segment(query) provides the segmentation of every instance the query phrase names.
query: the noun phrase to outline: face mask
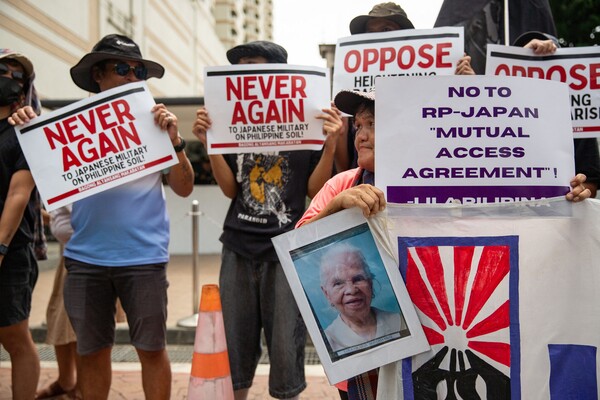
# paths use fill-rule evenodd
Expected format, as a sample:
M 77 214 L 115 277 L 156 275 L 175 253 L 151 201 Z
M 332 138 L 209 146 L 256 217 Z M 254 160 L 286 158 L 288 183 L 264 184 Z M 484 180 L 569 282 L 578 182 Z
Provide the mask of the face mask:
M 7 106 L 12 104 L 18 101 L 23 89 L 16 81 L 10 78 L 4 77 L 0 77 L 0 106 Z

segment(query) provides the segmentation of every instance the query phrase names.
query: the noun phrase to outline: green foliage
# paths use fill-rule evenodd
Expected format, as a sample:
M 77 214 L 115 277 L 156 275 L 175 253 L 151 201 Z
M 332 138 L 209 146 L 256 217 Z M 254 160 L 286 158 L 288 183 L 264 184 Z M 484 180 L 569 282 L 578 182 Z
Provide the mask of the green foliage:
M 557 30 L 559 39 L 563 47 L 584 46 L 600 45 L 600 0 L 549 0 Z

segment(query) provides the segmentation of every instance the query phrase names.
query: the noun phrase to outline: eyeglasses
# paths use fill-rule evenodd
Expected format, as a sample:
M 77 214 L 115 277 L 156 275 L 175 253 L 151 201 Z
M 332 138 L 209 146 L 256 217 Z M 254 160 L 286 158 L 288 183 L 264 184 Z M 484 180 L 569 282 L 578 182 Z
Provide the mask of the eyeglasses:
M 142 65 L 138 65 L 133 67 L 128 64 L 124 62 L 114 64 L 113 71 L 119 75 L 124 77 L 128 75 L 130 71 L 134 71 L 133 72 L 136 78 L 140 80 L 144 80 L 147 78 L 148 72 L 147 68 Z
M 9 72 L 12 79 L 22 84 L 23 84 L 25 80 L 24 73 L 20 71 L 15 71 L 10 69 L 8 65 L 3 63 L 0 63 L 0 76 L 3 76 L 8 74 Z

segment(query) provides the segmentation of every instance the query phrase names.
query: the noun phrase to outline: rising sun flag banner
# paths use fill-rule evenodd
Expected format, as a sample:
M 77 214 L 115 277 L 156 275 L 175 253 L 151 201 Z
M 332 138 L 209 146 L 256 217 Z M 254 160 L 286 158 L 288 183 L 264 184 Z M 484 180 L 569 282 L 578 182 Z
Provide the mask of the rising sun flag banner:
M 457 398 L 468 399 L 598 399 L 598 355 L 600 319 L 600 273 L 596 265 L 600 254 L 600 226 L 592 221 L 600 219 L 600 202 L 594 199 L 574 204 L 559 197 L 544 201 L 482 206 L 421 206 L 389 205 L 385 216 L 371 217 L 371 224 L 383 233 L 389 232 L 390 251 L 397 252 L 400 271 L 431 347 L 430 351 L 381 367 L 377 398 L 420 399 Z

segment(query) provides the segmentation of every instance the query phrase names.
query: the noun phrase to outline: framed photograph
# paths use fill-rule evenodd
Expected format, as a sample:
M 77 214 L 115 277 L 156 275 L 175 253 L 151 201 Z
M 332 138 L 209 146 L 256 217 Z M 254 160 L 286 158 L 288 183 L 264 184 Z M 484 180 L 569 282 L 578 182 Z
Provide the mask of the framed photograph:
M 349 209 L 337 213 L 272 239 L 287 278 L 330 383 L 335 383 L 383 365 L 429 350 L 429 345 L 400 274 L 395 256 L 375 239 L 388 232 L 372 232 L 373 228 L 358 209 Z

